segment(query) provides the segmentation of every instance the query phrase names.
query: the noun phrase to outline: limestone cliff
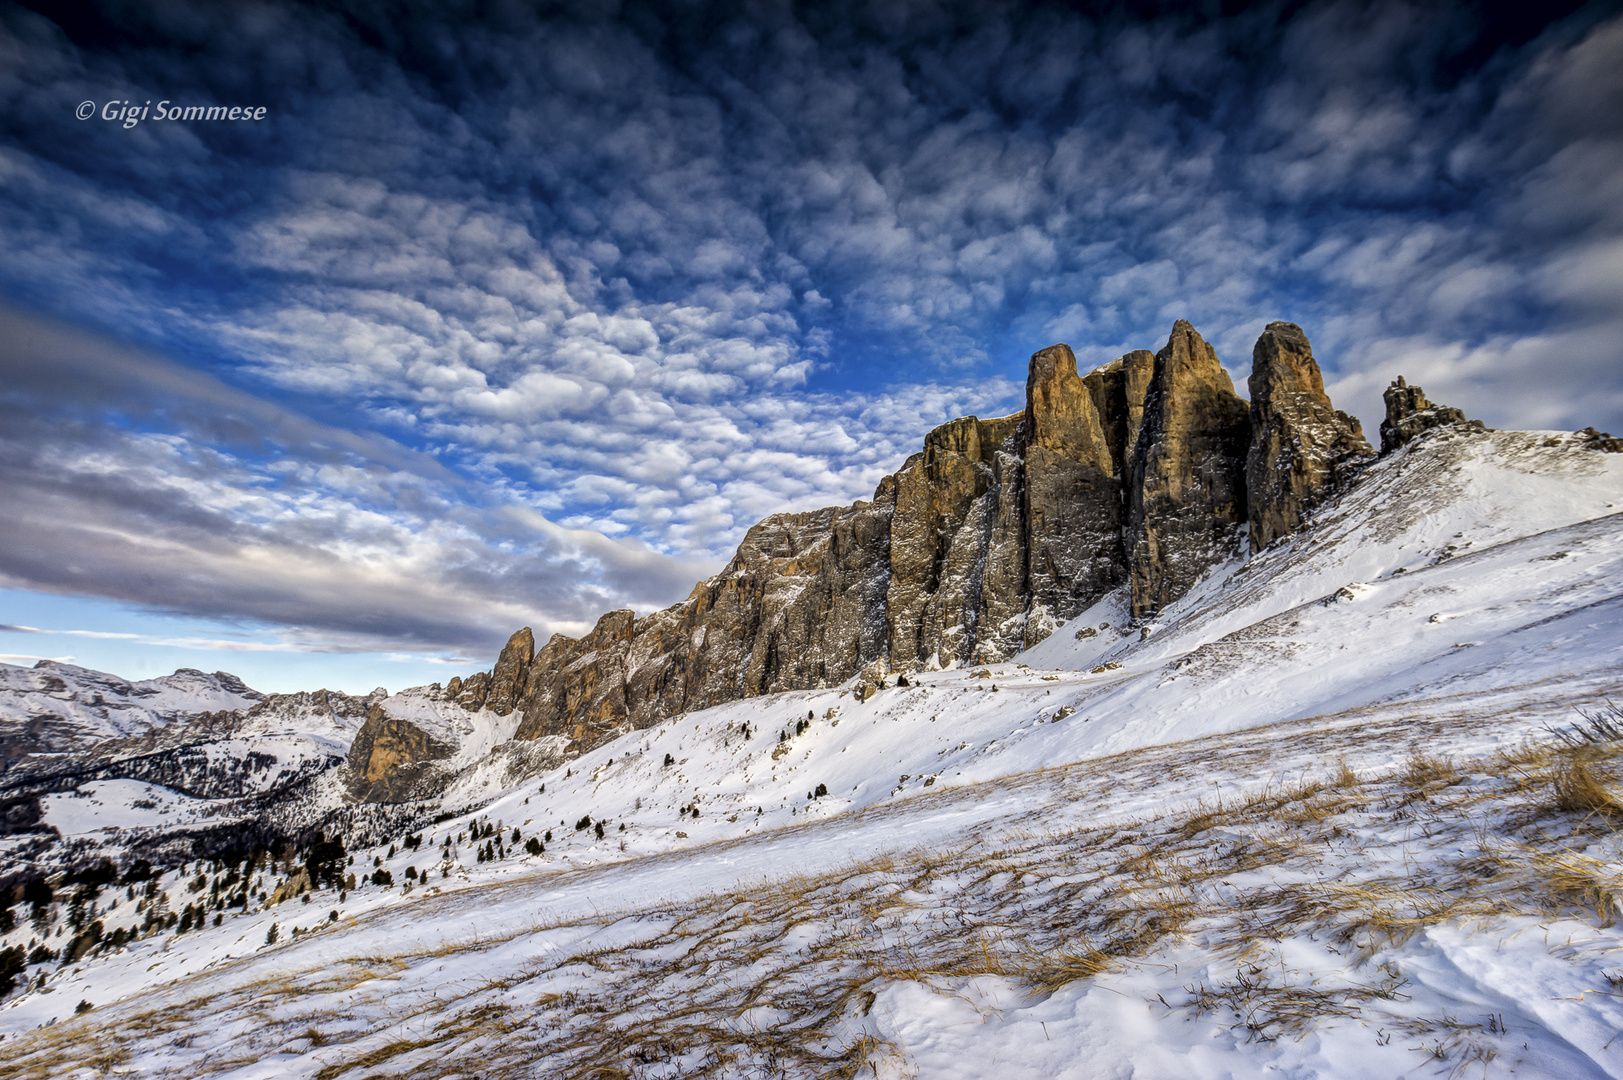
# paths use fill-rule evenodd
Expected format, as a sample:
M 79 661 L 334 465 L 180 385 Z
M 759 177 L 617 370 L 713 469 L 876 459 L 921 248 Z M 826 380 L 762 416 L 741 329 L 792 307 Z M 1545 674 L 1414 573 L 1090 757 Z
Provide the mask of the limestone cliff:
M 1249 408 L 1234 392 L 1232 381 L 1212 349 L 1186 321 L 1178 320 L 1166 346 L 1155 356 L 1154 369 L 1145 398 L 1142 425 L 1133 456 L 1130 484 L 1129 556 L 1134 617 L 1149 617 L 1179 597 L 1229 551 L 1237 527 L 1244 521 L 1247 509 L 1245 465 L 1251 434 Z
M 423 786 L 426 768 L 433 762 L 451 757 L 455 748 L 425 732 L 420 725 L 390 715 L 380 703 L 374 702 L 369 710 L 367 719 L 356 736 L 348 756 L 352 774 L 349 785 L 349 794 L 362 801 L 392 803 L 433 794 L 438 785 Z
M 1252 372 L 1249 378 L 1251 439 L 1246 461 L 1246 481 L 1251 551 L 1259 551 L 1277 538 L 1295 532 L 1308 509 L 1349 478 L 1375 455 L 1356 419 L 1332 407 L 1306 335 L 1294 323 L 1270 322 L 1254 347 Z
M 576 750 L 682 712 L 774 691 L 839 684 L 868 669 L 900 671 L 1007 658 L 1115 590 L 1129 585 L 1134 617 L 1148 617 L 1180 597 L 1214 564 L 1238 552 L 1240 528 L 1251 521 L 1253 547 L 1290 532 L 1371 455 L 1355 420 L 1332 409 L 1305 335 L 1293 324 L 1271 323 L 1254 353 L 1251 404 L 1238 397 L 1215 352 L 1187 322 L 1179 321 L 1161 352 L 1135 351 L 1082 376 L 1068 345 L 1046 347 L 1031 357 L 1025 410 L 999 419 L 959 418 L 928 433 L 922 449 L 881 482 L 871 500 L 808 513 L 772 515 L 749 530 L 729 564 L 676 605 L 639 618 L 631 611 L 609 612 L 579 640 L 556 634 L 535 652 L 528 627 L 511 637 L 494 670 L 448 686 L 446 694 L 469 710 L 522 711 L 517 739 L 564 736 Z

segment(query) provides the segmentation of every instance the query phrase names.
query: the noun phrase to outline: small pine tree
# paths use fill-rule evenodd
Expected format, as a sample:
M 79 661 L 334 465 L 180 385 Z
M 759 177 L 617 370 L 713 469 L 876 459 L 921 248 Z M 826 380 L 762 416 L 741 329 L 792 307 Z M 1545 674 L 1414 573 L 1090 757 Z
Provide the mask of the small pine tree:
M 277 941 L 279 937 L 279 924 L 274 922 L 267 931 L 265 940 L 267 945 L 274 945 Z
M 595 834 L 598 840 L 604 839 L 605 833 L 604 826 L 601 820 L 595 824 Z
M 666 753 L 664 756 L 663 765 L 666 767 L 673 766 L 675 762 L 672 754 Z

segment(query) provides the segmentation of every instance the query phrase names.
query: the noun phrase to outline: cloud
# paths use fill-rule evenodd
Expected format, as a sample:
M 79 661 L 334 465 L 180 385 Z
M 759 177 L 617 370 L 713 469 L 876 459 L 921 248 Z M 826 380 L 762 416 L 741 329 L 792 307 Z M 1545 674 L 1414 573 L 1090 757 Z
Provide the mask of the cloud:
M 12 311 L 0 311 L 0 497 L 9 509 L 0 523 L 0 579 L 12 586 L 102 595 L 172 612 L 242 619 L 349 637 L 333 647 L 485 647 L 524 620 L 559 629 L 587 626 L 604 606 L 630 602 L 647 608 L 690 582 L 699 567 L 652 551 L 642 544 L 561 528 L 523 507 L 475 501 L 472 485 L 427 456 L 384 439 L 322 424 L 178 364 Z
M 14 498 L 0 570 L 16 583 L 303 628 L 311 641 L 481 648 L 521 621 L 579 630 L 607 607 L 674 601 L 762 515 L 865 498 L 937 422 L 1016 409 L 1027 355 L 1062 338 L 1089 364 L 1162 342 L 1174 318 L 1191 318 L 1242 380 L 1257 332 L 1274 317 L 1306 327 L 1338 402 L 1374 425 L 1384 383 L 1397 373 L 1498 426 L 1623 426 L 1623 293 L 1616 289 L 1623 222 L 1623 19 L 1597 6 L 1514 35 L 1465 6 L 1328 0 L 1222 18 L 1097 16 L 1023 3 L 675 9 L 632 2 L 559 15 L 503 10 L 490 23 L 361 3 L 340 15 L 277 3 L 119 9 L 92 40 L 20 9 L 0 14 L 0 106 L 14 122 L 0 148 L 0 290 L 55 322 L 8 313 L 0 497 Z M 132 130 L 70 119 L 79 100 L 154 97 L 266 102 L 273 121 L 248 131 L 144 123 Z

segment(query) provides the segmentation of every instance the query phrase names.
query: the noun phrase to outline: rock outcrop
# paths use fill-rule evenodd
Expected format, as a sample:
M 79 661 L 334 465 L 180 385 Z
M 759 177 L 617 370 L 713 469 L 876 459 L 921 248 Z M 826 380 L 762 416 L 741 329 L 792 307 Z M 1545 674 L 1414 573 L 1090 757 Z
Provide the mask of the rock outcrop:
M 1247 513 L 1251 551 L 1259 551 L 1277 538 L 1295 532 L 1309 509 L 1345 483 L 1375 456 L 1356 419 L 1332 406 L 1306 335 L 1294 323 L 1270 322 L 1253 349 L 1253 369 L 1249 378 L 1251 439 L 1246 461 Z
M 1133 615 L 1147 618 L 1184 594 L 1211 566 L 1239 552 L 1239 529 L 1260 514 L 1263 540 L 1288 533 L 1371 453 L 1355 420 L 1331 408 L 1306 337 L 1292 324 L 1272 323 L 1256 348 L 1252 405 L 1238 397 L 1215 352 L 1187 322 L 1179 321 L 1161 352 L 1135 351 L 1081 376 L 1071 348 L 1057 344 L 1031 357 L 1025 410 L 1005 418 L 958 418 L 928 433 L 921 450 L 880 483 L 871 500 L 807 513 L 772 515 L 749 530 L 729 564 L 675 606 L 639 618 L 631 611 L 609 612 L 579 640 L 556 634 L 532 656 L 529 630 L 513 635 L 493 671 L 451 683 L 445 694 L 468 709 L 521 710 L 517 739 L 560 737 L 575 751 L 676 714 L 754 695 L 846 682 L 863 671 L 892 672 L 1005 659 L 1113 592 L 1129 585 Z
M 1166 346 L 1156 355 L 1153 374 L 1146 394 L 1142 427 L 1132 460 L 1130 519 L 1131 606 L 1135 618 L 1149 617 L 1184 594 L 1212 565 L 1224 559 L 1246 514 L 1246 461 L 1251 435 L 1249 408 L 1234 392 L 1232 381 L 1212 349 L 1186 321 L 1178 320 Z
M 418 725 L 389 715 L 380 703 L 374 702 L 350 749 L 348 760 L 352 771 L 348 787 L 351 796 L 361 801 L 386 803 L 403 802 L 438 789 L 424 784 L 431 763 L 451 757 L 456 748 L 432 737 Z
M 984 618 L 994 633 L 1010 613 L 996 601 L 1010 598 L 1021 582 L 1010 580 L 1007 566 L 986 582 L 987 563 L 995 535 L 1023 531 L 1011 518 L 1019 514 L 1014 441 L 1021 415 L 983 421 L 973 416 L 955 420 L 927 434 L 923 451 L 912 456 L 881 493 L 893 501 L 889 533 L 889 578 L 884 610 L 891 668 L 908 669 L 935 657 L 939 664 L 975 655 Z
M 1401 375 L 1386 390 L 1383 395 L 1387 414 L 1380 427 L 1382 445 L 1381 454 L 1386 455 L 1409 443 L 1426 431 L 1446 426 L 1463 425 L 1469 430 L 1485 430 L 1484 425 L 1479 421 L 1468 420 L 1462 411 L 1456 408 L 1433 403 L 1426 398 L 1420 386 L 1410 386 Z
M 1141 425 L 1145 398 L 1154 372 L 1156 358 L 1146 350 L 1136 351 L 1078 378 L 1075 357 L 1067 345 L 1056 345 L 1034 355 L 1029 370 L 1024 442 L 1026 557 L 1029 612 L 1021 646 L 1033 644 L 1048 632 L 1127 580 L 1127 562 L 1123 528 L 1128 505 L 1129 473 Z
M 483 706 L 500 715 L 511 713 L 524 692 L 528 669 L 535 651 L 533 634 L 530 628 L 525 627 L 512 635 L 500 655 L 491 675 Z
M 1623 438 L 1615 437 L 1608 433 L 1600 431 L 1593 427 L 1586 427 L 1577 433 L 1586 448 L 1600 452 L 1615 453 L 1623 453 Z

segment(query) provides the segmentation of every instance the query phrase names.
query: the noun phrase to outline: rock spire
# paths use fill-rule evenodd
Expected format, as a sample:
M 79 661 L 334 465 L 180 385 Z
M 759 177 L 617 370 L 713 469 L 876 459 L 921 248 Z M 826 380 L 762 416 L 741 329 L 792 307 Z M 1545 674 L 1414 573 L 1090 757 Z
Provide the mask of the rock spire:
M 1332 406 L 1307 337 L 1295 323 L 1270 322 L 1254 347 L 1252 372 L 1249 378 L 1251 439 L 1246 461 L 1247 512 L 1251 551 L 1259 551 L 1275 539 L 1296 531 L 1308 510 L 1375 456 L 1357 420 Z
M 1165 347 L 1157 354 L 1145 399 L 1142 426 L 1132 460 L 1129 531 L 1132 613 L 1140 618 L 1152 615 L 1179 597 L 1231 549 L 1236 527 L 1246 520 L 1246 460 L 1251 433 L 1249 411 L 1215 353 L 1187 321 L 1178 320 Z

